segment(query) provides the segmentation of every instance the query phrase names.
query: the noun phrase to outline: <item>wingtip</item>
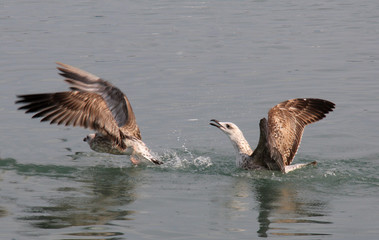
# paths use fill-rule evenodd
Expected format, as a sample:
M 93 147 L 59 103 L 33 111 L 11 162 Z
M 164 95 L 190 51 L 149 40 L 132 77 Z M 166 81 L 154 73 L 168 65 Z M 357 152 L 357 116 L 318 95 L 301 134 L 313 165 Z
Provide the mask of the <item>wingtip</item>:
M 55 63 L 60 66 L 63 67 L 68 68 L 66 67 L 70 67 L 70 65 L 57 61 Z
M 152 162 L 157 165 L 162 165 L 163 163 L 163 162 L 155 159 L 151 159 Z
M 54 63 L 56 63 L 57 66 L 58 64 L 57 69 L 60 70 L 63 68 L 67 68 L 67 65 L 61 62 L 58 61 Z
M 64 77 L 66 77 L 65 74 L 68 71 L 66 70 L 72 66 L 65 64 L 61 62 L 56 62 L 57 65 L 59 65 L 55 68 L 60 71 L 58 74 Z

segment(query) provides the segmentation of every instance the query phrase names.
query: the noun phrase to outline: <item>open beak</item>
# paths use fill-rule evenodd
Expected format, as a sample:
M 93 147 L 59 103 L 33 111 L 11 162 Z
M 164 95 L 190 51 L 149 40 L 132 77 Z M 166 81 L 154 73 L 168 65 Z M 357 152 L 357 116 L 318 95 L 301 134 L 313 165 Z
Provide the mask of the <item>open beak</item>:
M 209 124 L 216 127 L 220 129 L 224 128 L 220 123 L 218 120 L 213 119 L 209 121 L 211 121 Z

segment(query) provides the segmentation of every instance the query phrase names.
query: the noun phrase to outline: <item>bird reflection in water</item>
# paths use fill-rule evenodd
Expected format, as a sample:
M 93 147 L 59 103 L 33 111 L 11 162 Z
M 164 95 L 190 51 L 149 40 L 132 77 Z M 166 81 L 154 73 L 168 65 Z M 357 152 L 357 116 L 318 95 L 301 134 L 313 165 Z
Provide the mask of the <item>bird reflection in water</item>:
M 135 211 L 127 209 L 128 205 L 136 200 L 135 188 L 139 178 L 141 177 L 140 168 L 105 168 L 101 166 L 86 168 L 78 179 L 80 187 L 62 187 L 56 190 L 57 196 L 47 200 L 51 206 L 37 206 L 29 207 L 26 211 L 28 216 L 22 217 L 21 220 L 31 221 L 32 225 L 37 228 L 48 229 L 57 229 L 78 226 L 82 226 L 82 228 L 74 228 L 75 232 L 65 234 L 75 236 L 101 236 L 108 237 L 121 235 L 125 233 L 109 231 L 105 228 L 97 229 L 92 229 L 92 226 L 103 226 L 114 220 L 132 220 Z M 59 192 L 62 192 L 63 197 L 59 196 Z
M 324 221 L 327 214 L 328 205 L 326 201 L 319 197 L 309 193 L 306 188 L 291 181 L 282 181 L 270 179 L 256 179 L 252 180 L 248 178 L 238 178 L 233 187 L 234 197 L 229 200 L 229 208 L 234 209 L 238 209 L 238 211 L 252 211 L 252 209 L 247 208 L 246 197 L 254 197 L 256 202 L 256 207 L 252 207 L 258 211 L 257 222 L 257 231 L 258 237 L 268 237 L 271 235 L 294 236 L 330 235 L 326 233 L 318 233 L 320 224 L 333 224 L 329 221 Z M 314 228 L 315 232 L 309 232 Z M 249 229 L 243 229 L 245 232 Z M 252 222 L 251 226 L 255 225 Z

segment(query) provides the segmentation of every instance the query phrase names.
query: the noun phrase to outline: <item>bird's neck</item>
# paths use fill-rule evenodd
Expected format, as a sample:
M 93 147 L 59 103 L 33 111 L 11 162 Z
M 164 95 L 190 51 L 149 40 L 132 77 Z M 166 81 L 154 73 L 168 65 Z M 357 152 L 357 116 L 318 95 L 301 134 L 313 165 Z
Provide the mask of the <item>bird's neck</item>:
M 231 141 L 236 153 L 236 164 L 237 166 L 241 166 L 245 160 L 251 156 L 253 152 L 249 144 L 243 135 L 242 135 L 237 138 L 238 139 L 232 139 L 231 137 Z

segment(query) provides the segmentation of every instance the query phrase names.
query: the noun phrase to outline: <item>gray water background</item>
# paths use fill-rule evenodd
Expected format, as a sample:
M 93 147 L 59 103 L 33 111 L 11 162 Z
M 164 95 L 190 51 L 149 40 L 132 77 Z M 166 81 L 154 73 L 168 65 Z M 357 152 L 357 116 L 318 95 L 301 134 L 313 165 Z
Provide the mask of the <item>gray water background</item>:
M 264 237 L 275 239 L 377 239 L 379 232 L 379 185 L 378 170 L 379 146 L 378 142 L 379 98 L 379 2 L 373 0 L 351 1 L 166 1 L 0 1 L 0 239 L 256 239 Z M 132 104 L 145 142 L 166 163 L 161 166 L 132 167 L 127 157 L 93 153 L 81 139 L 91 131 L 78 128 L 50 126 L 18 111 L 14 102 L 17 94 L 63 91 L 68 87 L 57 74 L 55 61 L 77 66 L 110 81 L 126 93 Z M 259 135 L 258 120 L 266 116 L 268 109 L 281 101 L 297 97 L 313 97 L 324 98 L 336 103 L 336 109 L 323 120 L 306 128 L 301 146 L 294 163 L 318 161 L 318 166 L 300 170 L 286 175 L 269 172 L 248 172 L 235 168 L 233 150 L 226 136 L 207 124 L 211 118 L 237 123 L 252 146 L 256 145 Z

